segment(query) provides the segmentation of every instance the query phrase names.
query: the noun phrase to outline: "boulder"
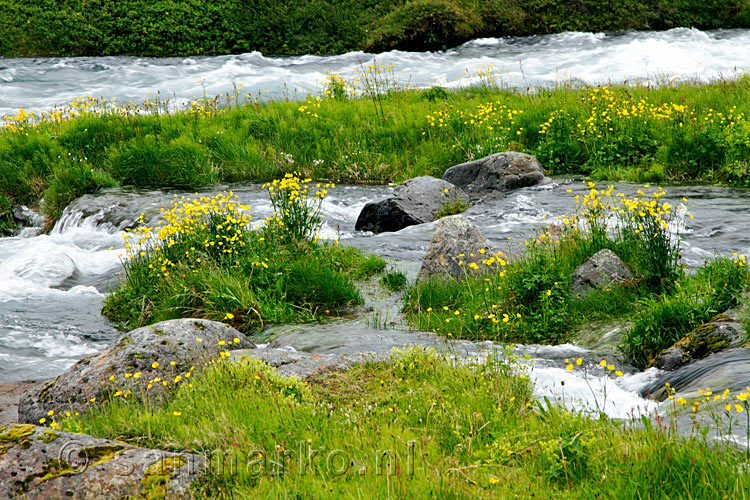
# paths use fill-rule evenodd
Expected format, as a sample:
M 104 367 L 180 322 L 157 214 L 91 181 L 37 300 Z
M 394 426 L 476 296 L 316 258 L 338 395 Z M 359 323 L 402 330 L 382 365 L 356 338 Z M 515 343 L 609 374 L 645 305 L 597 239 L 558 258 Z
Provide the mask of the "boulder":
M 671 371 L 691 362 L 702 359 L 710 355 L 726 349 L 741 347 L 745 344 L 746 333 L 739 320 L 739 314 L 737 310 L 729 310 L 721 314 L 717 315 L 709 322 L 701 325 L 692 330 L 688 335 L 678 341 L 672 346 L 661 352 L 654 360 L 653 366 L 662 370 Z
M 604 289 L 613 285 L 627 283 L 633 279 L 632 275 L 623 261 L 612 251 L 608 249 L 602 249 L 585 262 L 576 268 L 572 274 L 571 293 L 572 297 L 579 297 L 594 289 Z
M 501 152 L 473 161 L 450 167 L 444 174 L 443 179 L 472 194 L 482 194 L 493 191 L 509 190 L 536 185 L 546 180 L 542 166 L 535 157 L 527 154 L 515 152 Z
M 492 259 L 492 263 L 501 262 L 493 252 L 489 243 L 483 234 L 470 222 L 461 215 L 456 215 L 443 218 L 439 220 L 423 259 L 419 274 L 420 279 L 441 274 L 461 278 L 468 272 L 473 272 L 470 266 L 475 263 L 480 270 L 487 267 L 483 262 Z
M 254 344 L 238 331 L 220 322 L 198 319 L 175 319 L 136 329 L 121 336 L 113 347 L 82 359 L 60 376 L 43 386 L 27 390 L 20 399 L 18 411 L 19 422 L 36 424 L 51 410 L 60 411 L 82 411 L 87 405 L 110 398 L 119 392 L 122 396 L 140 397 L 151 384 L 150 394 L 157 394 L 174 386 L 177 375 L 181 375 L 182 381 L 186 380 L 185 374 L 230 350 L 253 348 Z
M 376 233 L 397 231 L 409 226 L 433 221 L 437 215 L 446 204 L 461 200 L 468 205 L 469 198 L 464 192 L 448 182 L 429 176 L 424 176 L 411 179 L 396 187 L 391 198 L 368 203 L 363 208 L 359 215 L 355 224 L 355 230 L 368 231 Z
M 190 498 L 189 486 L 205 469 L 205 459 L 199 455 L 174 453 L 158 450 L 134 447 L 119 442 L 95 438 L 87 435 L 66 433 L 28 424 L 17 424 L 0 429 L 0 498 L 71 499 L 128 498 Z

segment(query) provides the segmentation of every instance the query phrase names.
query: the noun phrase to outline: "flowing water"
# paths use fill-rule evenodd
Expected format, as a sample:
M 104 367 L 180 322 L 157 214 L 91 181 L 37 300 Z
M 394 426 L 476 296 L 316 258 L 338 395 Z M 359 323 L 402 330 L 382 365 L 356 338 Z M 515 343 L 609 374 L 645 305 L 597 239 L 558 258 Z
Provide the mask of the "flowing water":
M 224 93 L 243 82 L 243 92 L 264 97 L 295 97 L 318 91 L 327 69 L 349 76 L 363 63 L 389 63 L 402 81 L 422 88 L 436 84 L 450 87 L 472 83 L 465 70 L 492 64 L 505 85 L 517 87 L 552 85 L 570 80 L 590 82 L 629 81 L 702 80 L 730 77 L 750 68 L 750 30 L 714 31 L 680 29 L 663 32 L 633 32 L 609 34 L 571 33 L 525 38 L 476 40 L 442 53 L 391 52 L 377 55 L 353 53 L 337 56 L 268 57 L 255 53 L 232 56 L 156 59 L 125 57 L 90 58 L 0 59 L 0 113 L 45 109 L 83 95 L 138 101 L 157 91 L 180 102 L 195 95 Z M 175 197 L 194 193 L 143 191 L 117 188 L 81 198 L 70 206 L 50 234 L 40 235 L 29 229 L 14 238 L 0 238 L 0 382 L 46 378 L 59 374 L 79 358 L 109 345 L 119 333 L 99 313 L 106 291 L 116 285 L 123 245 L 121 231 L 135 224 L 142 212 L 149 221 L 159 217 L 159 209 Z M 614 353 L 566 345 L 558 346 L 516 346 L 517 353 L 527 358 L 538 395 L 584 408 L 603 407 L 609 415 L 622 418 L 655 409 L 657 404 L 639 396 L 639 392 L 663 381 L 664 374 L 654 369 L 639 373 L 629 369 L 624 377 L 613 380 L 596 367 L 599 359 Z M 750 190 L 702 186 L 669 188 L 667 198 L 677 206 L 684 195 L 694 219 L 685 219 L 683 248 L 685 262 L 694 268 L 716 254 L 750 253 L 750 219 L 746 218 Z M 550 221 L 573 210 L 572 194 L 587 190 L 581 183 L 559 179 L 552 185 L 524 189 L 477 203 L 465 213 L 499 249 L 512 248 L 541 231 Z M 386 196 L 392 189 L 386 186 L 339 186 L 329 194 L 322 207 L 326 216 L 324 235 L 390 259 L 414 275 L 434 229 L 434 223 L 410 227 L 398 232 L 375 235 L 353 231 L 355 219 L 364 203 Z M 739 369 L 747 359 L 730 354 L 727 360 L 674 375 L 691 390 L 709 375 L 720 381 L 731 371 L 732 384 L 742 387 L 750 383 L 750 372 Z M 272 213 L 268 197 L 258 184 L 213 186 L 200 194 L 211 194 L 230 189 L 252 208 L 253 219 L 259 221 Z M 351 336 L 358 331 L 362 345 L 389 337 L 393 341 L 415 335 L 396 323 L 390 333 L 361 322 L 344 325 Z M 564 358 L 584 357 L 588 376 L 582 377 L 583 368 L 572 373 L 564 371 Z M 467 355 L 480 355 L 486 345 L 461 343 Z M 287 345 L 303 349 L 308 339 L 289 337 Z M 639 187 L 620 183 L 616 189 L 631 194 Z M 336 330 L 334 326 L 319 331 L 327 338 Z M 389 305 L 393 319 L 397 314 L 393 304 Z
M 477 83 L 476 69 L 490 67 L 498 83 L 515 88 L 547 86 L 571 82 L 603 83 L 628 81 L 653 82 L 692 80 L 702 81 L 735 75 L 750 70 L 750 30 L 727 30 L 705 31 L 679 28 L 663 32 L 567 33 L 531 37 L 478 39 L 444 52 L 424 53 L 394 51 L 380 54 L 357 52 L 333 56 L 268 57 L 256 52 L 229 56 L 169 58 L 117 57 L 41 58 L 0 58 L 0 116 L 24 108 L 28 111 L 46 109 L 82 96 L 116 98 L 121 102 L 142 102 L 148 95 L 171 99 L 178 105 L 196 96 L 232 94 L 235 85 L 254 98 L 299 98 L 319 91 L 329 69 L 348 79 L 363 65 L 374 63 L 392 65 L 393 75 L 402 85 L 455 87 Z

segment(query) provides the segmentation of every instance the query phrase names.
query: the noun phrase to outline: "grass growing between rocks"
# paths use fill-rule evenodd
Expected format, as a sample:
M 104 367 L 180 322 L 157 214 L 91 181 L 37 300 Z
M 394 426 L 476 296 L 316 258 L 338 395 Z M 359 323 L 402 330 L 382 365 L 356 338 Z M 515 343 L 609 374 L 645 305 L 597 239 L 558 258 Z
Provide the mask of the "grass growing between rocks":
M 743 291 L 750 282 L 744 256 L 718 257 L 693 274 L 686 274 L 680 264 L 679 234 L 672 233 L 686 217 L 684 204 L 674 207 L 662 199 L 666 192 L 659 188 L 649 193 L 640 190 L 633 199 L 612 192 L 612 187 L 599 190 L 590 182 L 590 193 L 576 197 L 576 214 L 550 227 L 536 239 L 522 243 L 520 254 L 511 259 L 510 253 L 456 255 L 466 272 L 461 279 L 437 276 L 417 283 L 407 294 L 405 312 L 414 328 L 432 331 L 454 338 L 554 344 L 570 341 L 578 325 L 616 319 L 635 319 L 635 325 L 627 331 L 623 343 L 624 351 L 640 366 L 644 366 L 657 355 L 698 325 L 736 305 Z M 583 293 L 575 292 L 571 286 L 575 269 L 598 251 L 607 248 L 619 255 L 634 276 L 632 280 Z
M 531 400 L 531 384 L 513 358 L 495 357 L 477 364 L 457 365 L 431 351 L 416 348 L 393 354 L 389 361 L 360 364 L 347 371 L 318 375 L 307 382 L 282 378 L 260 361 L 219 361 L 179 387 L 168 401 L 147 403 L 119 398 L 91 409 L 86 415 L 61 420 L 63 430 L 122 440 L 138 445 L 203 453 L 212 463 L 205 476 L 193 486 L 198 498 L 340 497 L 373 498 L 551 498 L 712 498 L 748 498 L 750 479 L 743 472 L 744 456 L 735 448 L 707 442 L 702 436 L 678 439 L 669 426 L 637 428 L 603 418 L 595 419 Z
M 290 175 L 267 185 L 276 214 L 253 229 L 248 206 L 239 205 L 231 193 L 208 197 L 175 200 L 158 225 L 140 227 L 126 236 L 127 255 L 123 263 L 122 286 L 106 298 L 103 313 L 125 328 L 130 329 L 173 318 L 196 317 L 227 322 L 242 331 L 248 331 L 268 323 L 308 321 L 363 302 L 352 280 L 363 279 L 382 270 L 386 262 L 375 256 L 366 257 L 353 248 L 339 246 L 336 242 L 319 242 L 318 235 L 322 222 L 320 206 L 329 185 L 309 188 L 309 180 Z
M 472 88 L 448 92 L 441 89 L 409 90 L 389 68 L 376 63 L 362 68 L 355 82 L 331 73 L 320 96 L 310 96 L 306 100 L 261 102 L 238 91 L 220 98 L 196 97 L 186 109 L 177 111 L 168 100 L 148 99 L 141 105 L 117 105 L 92 98 L 82 98 L 37 117 L 23 111 L 5 119 L 0 144 L 0 218 L 8 219 L 12 203 L 35 205 L 44 197 L 43 211 L 54 221 L 70 201 L 88 192 L 116 184 L 149 187 L 191 187 L 219 182 L 267 181 L 297 170 L 307 177 L 353 183 L 400 182 L 419 175 L 441 176 L 449 166 L 510 149 L 536 155 L 549 174 L 583 174 L 603 180 L 702 182 L 746 186 L 750 177 L 750 103 L 746 98 L 750 88 L 748 76 L 706 84 L 625 85 L 578 89 L 564 86 L 530 93 L 503 90 L 501 76 L 490 68 L 476 69 L 482 83 Z

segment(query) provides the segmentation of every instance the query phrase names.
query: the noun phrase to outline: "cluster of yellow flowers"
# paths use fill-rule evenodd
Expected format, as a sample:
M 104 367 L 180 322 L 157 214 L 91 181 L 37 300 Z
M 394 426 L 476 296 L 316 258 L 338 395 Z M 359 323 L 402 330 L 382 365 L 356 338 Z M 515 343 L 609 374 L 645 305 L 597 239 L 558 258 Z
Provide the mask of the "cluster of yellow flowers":
M 274 209 L 274 216 L 266 220 L 266 226 L 272 229 L 281 229 L 280 239 L 286 237 L 294 241 L 301 240 L 307 240 L 313 238 L 317 241 L 319 237 L 318 233 L 324 217 L 321 213 L 321 205 L 330 188 L 335 188 L 335 183 L 317 183 L 311 195 L 311 178 L 302 178 L 298 172 L 285 174 L 284 178 L 264 184 L 263 188 L 268 190 L 272 205 Z

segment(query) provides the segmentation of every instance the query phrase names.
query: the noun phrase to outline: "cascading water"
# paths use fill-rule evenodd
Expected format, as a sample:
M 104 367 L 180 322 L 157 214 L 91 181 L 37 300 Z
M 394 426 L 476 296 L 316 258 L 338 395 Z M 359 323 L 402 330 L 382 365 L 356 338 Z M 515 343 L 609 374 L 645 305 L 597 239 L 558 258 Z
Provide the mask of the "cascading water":
M 574 80 L 592 83 L 631 81 L 704 80 L 733 76 L 750 67 L 750 30 L 712 31 L 678 29 L 665 32 L 633 32 L 610 34 L 570 33 L 514 39 L 481 39 L 442 53 L 391 52 L 382 54 L 351 53 L 338 56 L 266 57 L 257 53 L 232 56 L 154 59 L 128 57 L 19 59 L 0 59 L 0 116 L 19 109 L 43 110 L 85 95 L 139 102 L 157 91 L 179 105 L 194 96 L 224 94 L 243 83 L 242 92 L 259 98 L 300 97 L 318 91 L 328 69 L 349 77 L 365 63 L 390 64 L 401 82 L 420 87 L 438 84 L 449 88 L 478 82 L 472 70 L 492 64 L 500 83 L 513 87 L 549 86 Z M 152 222 L 173 197 L 194 193 L 114 189 L 83 197 L 69 206 L 50 234 L 38 235 L 27 229 L 22 236 L 0 239 L 0 382 L 56 376 L 82 356 L 106 347 L 118 333 L 99 313 L 107 288 L 114 286 L 124 248 L 120 231 L 135 224 L 142 212 Z M 639 374 L 626 368 L 624 377 L 612 378 L 597 368 L 598 360 L 613 353 L 567 345 L 552 347 L 516 346 L 516 353 L 528 356 L 533 364 L 529 372 L 539 396 L 594 411 L 599 405 L 610 415 L 623 418 L 654 409 L 656 404 L 637 395 L 664 376 L 654 369 Z M 750 200 L 750 191 L 715 187 L 670 187 L 668 197 L 676 206 L 684 195 L 689 201 L 687 209 L 694 215 L 683 236 L 684 262 L 693 267 L 718 253 L 750 252 L 750 221 L 742 217 Z M 574 210 L 569 189 L 582 193 L 587 187 L 558 179 L 559 184 L 523 189 L 476 204 L 465 213 L 497 247 L 503 250 L 536 235 L 551 220 Z M 394 260 L 407 269 L 416 269 L 434 228 L 434 223 L 413 226 L 398 232 L 373 235 L 354 232 L 355 218 L 365 203 L 389 194 L 390 187 L 341 186 L 330 192 L 323 205 L 326 220 L 324 235 Z M 271 214 L 270 200 L 258 184 L 231 185 L 243 203 L 250 204 L 256 222 Z M 583 357 L 588 376 L 582 377 L 583 370 L 565 371 L 565 358 Z M 373 327 L 360 324 L 364 345 L 370 337 L 381 343 L 391 332 L 373 335 Z M 638 187 L 620 183 L 616 189 L 631 195 Z M 399 326 L 393 339 L 415 337 Z M 464 343 L 467 352 L 476 354 L 482 345 Z M 200 194 L 214 194 L 231 186 L 214 186 Z M 306 348 L 302 339 L 288 342 L 288 346 Z M 690 374 L 681 373 L 682 379 L 698 383 Z M 335 325 L 321 333 L 330 337 Z
M 489 66 L 498 84 L 516 88 L 548 86 L 573 82 L 600 83 L 631 81 L 654 82 L 713 79 L 732 76 L 750 69 L 750 30 L 728 30 L 704 31 L 680 28 L 663 32 L 569 33 L 531 37 L 478 39 L 444 52 L 424 53 L 394 51 L 380 54 L 357 52 L 333 56 L 268 57 L 256 52 L 241 55 L 179 58 L 95 57 L 20 59 L 0 58 L 0 116 L 16 112 L 20 108 L 36 111 L 67 103 L 80 96 L 115 98 L 121 103 L 142 102 L 148 95 L 152 101 L 157 92 L 178 106 L 198 96 L 233 94 L 235 87 L 254 98 L 300 98 L 319 91 L 328 70 L 350 79 L 365 66 L 374 62 L 392 67 L 393 75 L 400 85 L 458 87 L 480 82 L 477 72 L 486 73 Z

